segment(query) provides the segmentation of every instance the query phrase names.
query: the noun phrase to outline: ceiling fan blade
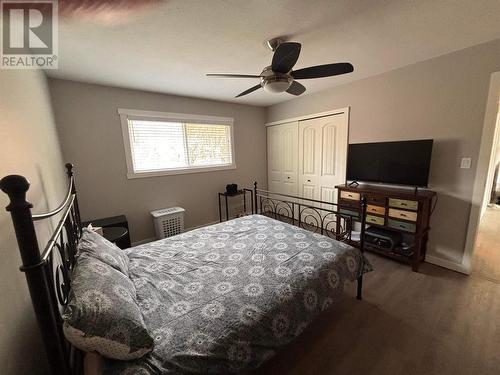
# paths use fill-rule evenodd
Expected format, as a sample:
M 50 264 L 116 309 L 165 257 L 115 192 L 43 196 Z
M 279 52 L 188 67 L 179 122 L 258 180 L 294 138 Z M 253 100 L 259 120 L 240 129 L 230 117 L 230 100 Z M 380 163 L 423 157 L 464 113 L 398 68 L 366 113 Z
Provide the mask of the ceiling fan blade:
M 246 95 L 261 88 L 262 87 L 259 83 L 258 85 L 254 86 L 249 89 L 248 89 L 245 91 L 236 96 L 236 98 Z
M 287 93 L 298 96 L 299 95 L 300 95 L 306 91 L 306 89 L 303 85 L 296 81 L 293 81 L 291 85 L 286 91 Z
M 301 69 L 292 72 L 291 75 L 294 79 L 302 79 L 319 78 L 332 76 L 344 74 L 348 73 L 353 72 L 354 69 L 351 63 L 335 63 L 331 64 L 320 65 Z
M 271 66 L 271 69 L 275 72 L 286 74 L 290 71 L 298 60 L 301 48 L 301 44 L 296 42 L 286 42 L 279 45 L 274 53 Z
M 213 73 L 207 73 L 206 76 L 214 77 L 227 78 L 261 78 L 261 75 L 255 75 L 237 74 L 233 74 Z

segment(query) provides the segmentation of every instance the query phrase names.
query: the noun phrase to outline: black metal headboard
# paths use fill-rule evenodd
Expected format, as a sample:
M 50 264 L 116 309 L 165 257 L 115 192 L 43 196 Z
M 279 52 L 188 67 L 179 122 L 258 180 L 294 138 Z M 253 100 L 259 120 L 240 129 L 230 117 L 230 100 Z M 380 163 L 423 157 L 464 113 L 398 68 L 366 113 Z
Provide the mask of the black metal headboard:
M 21 271 L 25 273 L 33 305 L 40 329 L 47 355 L 51 373 L 64 375 L 77 374 L 81 372 L 82 367 L 81 363 L 82 359 L 81 352 L 70 345 L 63 335 L 62 326 L 61 309 L 67 302 L 70 289 L 71 273 L 74 265 L 78 242 L 81 236 L 81 223 L 73 171 L 73 164 L 66 164 L 69 182 L 67 192 L 63 202 L 55 209 L 49 212 L 41 214 L 31 214 L 32 204 L 26 200 L 26 194 L 29 188 L 30 184 L 25 177 L 17 175 L 10 175 L 0 179 L 0 189 L 10 197 L 10 204 L 5 208 L 10 212 L 22 260 Z M 61 215 L 57 225 L 44 249 L 40 253 L 34 222 L 50 218 L 57 215 Z

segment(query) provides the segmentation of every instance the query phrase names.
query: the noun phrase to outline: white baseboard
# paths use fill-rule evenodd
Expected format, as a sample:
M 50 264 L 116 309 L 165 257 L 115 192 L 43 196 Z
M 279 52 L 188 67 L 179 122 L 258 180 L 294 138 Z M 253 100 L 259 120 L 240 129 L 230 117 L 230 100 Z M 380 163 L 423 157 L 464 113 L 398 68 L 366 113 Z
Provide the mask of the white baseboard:
M 134 242 L 131 244 L 133 248 L 134 247 L 137 246 L 150 242 L 156 241 L 156 237 L 151 237 L 153 238 L 148 238 Z M 192 230 L 208 226 L 219 223 L 218 221 L 213 221 L 215 222 L 212 222 L 196 226 L 188 228 L 185 229 L 186 232 Z
M 426 262 L 442 267 L 461 273 L 468 275 L 470 274 L 470 273 L 469 269 L 462 264 L 447 260 L 441 259 L 441 258 L 430 255 L 426 255 L 425 260 Z

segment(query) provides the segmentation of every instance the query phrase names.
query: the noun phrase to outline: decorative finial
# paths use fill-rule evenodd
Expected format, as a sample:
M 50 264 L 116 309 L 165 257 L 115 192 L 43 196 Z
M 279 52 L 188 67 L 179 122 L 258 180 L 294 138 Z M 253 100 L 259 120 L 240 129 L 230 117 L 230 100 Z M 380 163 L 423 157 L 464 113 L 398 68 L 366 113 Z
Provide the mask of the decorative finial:
M 72 177 L 73 175 L 73 164 L 71 163 L 66 163 L 65 165 L 67 169 L 67 170 L 66 174 L 67 172 L 68 177 Z
M 28 180 L 24 177 L 19 175 L 8 175 L 0 180 L 0 189 L 8 195 L 10 199 L 10 204 L 6 208 L 8 212 L 16 208 L 33 207 L 30 203 L 26 201 L 26 192 L 28 191 L 30 184 Z

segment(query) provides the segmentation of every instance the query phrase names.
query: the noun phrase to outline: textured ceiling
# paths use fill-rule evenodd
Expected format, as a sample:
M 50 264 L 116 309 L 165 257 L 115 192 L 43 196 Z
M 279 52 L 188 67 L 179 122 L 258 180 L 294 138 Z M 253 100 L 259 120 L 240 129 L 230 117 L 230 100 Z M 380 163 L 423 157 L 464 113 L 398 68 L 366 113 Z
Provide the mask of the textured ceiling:
M 292 99 L 290 94 L 271 94 L 261 90 L 238 99 L 233 98 L 236 94 L 258 83 L 255 79 L 220 79 L 205 77 L 206 72 L 223 72 L 257 74 L 271 61 L 272 53 L 265 45 L 267 39 L 284 35 L 302 44 L 302 51 L 296 69 L 312 65 L 348 61 L 354 65 L 356 71 L 345 76 L 300 81 L 308 88 L 305 95 L 341 84 L 381 73 L 500 37 L 500 1 L 496 0 L 311 0 L 233 0 L 167 0 L 115 22 L 100 20 L 63 19 L 59 24 L 59 69 L 47 71 L 48 76 L 122 87 L 265 106 Z

